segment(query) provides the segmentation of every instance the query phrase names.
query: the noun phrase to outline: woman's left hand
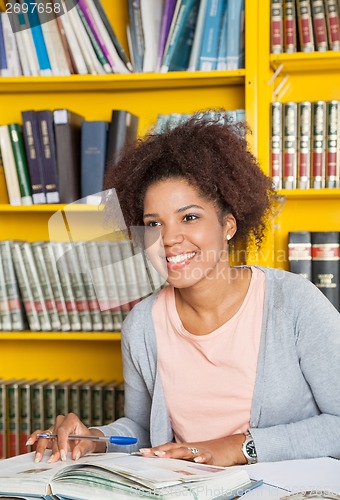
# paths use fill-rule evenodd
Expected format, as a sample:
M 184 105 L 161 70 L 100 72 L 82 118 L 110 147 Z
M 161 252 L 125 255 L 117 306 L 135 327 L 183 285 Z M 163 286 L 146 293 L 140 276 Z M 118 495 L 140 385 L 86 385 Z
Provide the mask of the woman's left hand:
M 143 456 L 148 457 L 156 455 L 161 458 L 168 458 L 183 459 L 212 465 L 225 466 L 239 465 L 247 463 L 245 457 L 242 452 L 242 445 L 245 439 L 245 434 L 237 434 L 226 437 L 209 441 L 176 443 L 172 442 L 166 443 L 156 447 L 139 449 Z

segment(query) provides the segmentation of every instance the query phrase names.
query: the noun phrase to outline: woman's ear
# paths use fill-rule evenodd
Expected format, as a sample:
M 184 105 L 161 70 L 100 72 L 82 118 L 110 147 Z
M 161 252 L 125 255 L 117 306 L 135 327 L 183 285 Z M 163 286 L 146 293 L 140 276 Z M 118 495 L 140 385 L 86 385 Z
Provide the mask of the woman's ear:
M 235 234 L 237 230 L 237 223 L 235 217 L 230 213 L 224 217 L 224 237 L 228 242 L 232 239 Z

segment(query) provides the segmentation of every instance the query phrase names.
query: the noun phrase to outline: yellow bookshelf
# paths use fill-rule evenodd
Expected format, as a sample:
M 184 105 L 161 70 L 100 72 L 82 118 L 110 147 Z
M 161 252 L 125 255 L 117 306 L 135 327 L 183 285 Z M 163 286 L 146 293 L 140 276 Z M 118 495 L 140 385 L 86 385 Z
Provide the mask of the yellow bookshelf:
M 258 29 L 259 37 L 258 50 L 261 55 L 258 59 L 258 79 L 259 83 L 257 96 L 258 108 L 262 111 L 258 116 L 258 155 L 262 168 L 269 174 L 270 103 L 276 101 L 284 102 L 293 101 L 308 101 L 340 99 L 340 52 L 326 51 L 328 52 L 270 54 L 270 0 L 262 0 L 258 2 L 259 8 L 259 20 Z M 289 231 L 309 230 L 314 231 L 340 231 L 340 189 L 310 189 L 308 190 L 283 190 L 279 192 L 280 200 L 277 217 L 272 226 L 272 231 L 264 251 L 264 260 L 266 264 L 288 269 L 287 254 L 287 239 Z
M 221 107 L 227 109 L 245 108 L 247 120 L 253 132 L 249 137 L 249 142 L 256 155 L 258 146 L 257 131 L 258 109 L 256 96 L 258 91 L 257 70 L 258 40 L 258 11 L 257 2 L 247 0 L 245 13 L 246 33 L 245 40 L 246 68 L 233 71 L 193 72 L 173 72 L 166 74 L 96 75 L 62 77 L 0 78 L 0 95 L 1 123 L 21 122 L 21 111 L 27 109 L 53 109 L 66 107 L 90 120 L 110 120 L 112 109 L 126 109 L 140 117 L 139 134 L 143 134 L 154 123 L 159 113 L 168 114 L 172 112 L 191 113 L 200 109 Z M 2 355 L 0 378 L 87 378 L 109 380 L 122 378 L 122 371 L 120 351 L 120 333 L 116 333 L 0 332 L 0 347 Z M 70 216 L 79 217 L 79 239 L 96 220 L 98 207 L 50 205 L 27 207 L 12 207 L 7 204 L 4 181 L 0 171 L 0 239 L 21 239 L 31 241 L 49 239 L 48 225 L 53 215 L 63 208 Z M 126 26 L 128 21 L 127 0 L 103 0 L 103 4 L 113 26 L 123 46 L 127 50 Z

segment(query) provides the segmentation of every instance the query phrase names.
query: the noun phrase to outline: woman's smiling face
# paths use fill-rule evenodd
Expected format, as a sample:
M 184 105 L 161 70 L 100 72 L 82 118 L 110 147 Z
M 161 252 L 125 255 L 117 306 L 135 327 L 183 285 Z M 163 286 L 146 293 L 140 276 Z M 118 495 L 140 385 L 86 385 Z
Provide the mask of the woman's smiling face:
M 154 266 L 170 284 L 178 288 L 185 288 L 190 287 L 205 279 L 213 278 L 218 270 L 224 268 L 228 257 L 227 252 L 226 237 L 230 224 L 228 217 L 224 226 L 221 222 L 218 210 L 213 202 L 203 197 L 194 186 L 189 184 L 185 179 L 173 178 L 151 184 L 147 189 L 144 200 L 145 247 L 149 258 Z

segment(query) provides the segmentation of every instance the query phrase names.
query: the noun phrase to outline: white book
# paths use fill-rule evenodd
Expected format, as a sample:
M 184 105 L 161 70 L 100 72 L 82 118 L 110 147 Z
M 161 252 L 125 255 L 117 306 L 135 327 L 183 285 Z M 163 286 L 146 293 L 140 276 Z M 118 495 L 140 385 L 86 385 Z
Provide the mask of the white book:
M 23 76 L 31 76 L 31 71 L 29 63 L 29 60 L 28 47 L 25 46 L 25 42 L 23 34 L 23 32 L 19 31 L 15 32 L 15 36 L 20 62 L 22 68 L 22 72 Z
M 32 35 L 31 29 L 29 28 L 29 24 L 28 19 L 26 14 L 21 14 L 25 19 L 25 23 L 28 29 L 24 29 L 21 33 L 22 37 L 22 43 L 24 44 L 26 52 L 28 56 L 28 61 L 30 72 L 32 76 L 40 76 L 40 68 L 38 60 L 35 46 Z M 19 41 L 18 44 L 19 47 Z
M 50 62 L 53 74 L 57 76 L 59 75 L 64 76 L 69 76 L 70 72 L 64 50 L 56 20 L 54 18 L 50 20 L 50 14 L 48 17 L 49 21 L 46 21 L 46 17 L 45 10 L 43 13 L 39 13 L 39 17 L 45 41 L 46 48 Z M 43 0 L 45 7 L 46 5 L 46 0 Z
M 198 15 L 197 20 L 195 33 L 192 47 L 190 57 L 188 68 L 188 71 L 196 71 L 198 68 L 198 62 L 200 54 L 201 45 L 204 26 L 204 22 L 207 10 L 208 0 L 201 0 L 200 2 Z
M 143 72 L 153 72 L 157 70 L 158 62 L 158 50 L 160 39 L 162 21 L 163 5 L 163 0 L 141 0 L 141 12 L 144 36 L 144 40 L 145 48 L 143 66 Z
M 8 76 L 20 76 L 23 74 L 21 68 L 16 39 L 11 26 L 7 12 L 3 12 L 1 15 L 3 32 L 4 38 L 5 50 L 7 59 L 8 69 Z M 2 76 L 6 76 L 3 73 Z
M 84 0 L 87 6 L 92 15 L 94 22 L 97 27 L 104 42 L 110 58 L 109 62 L 111 66 L 114 73 L 125 74 L 131 73 L 130 72 L 120 57 L 110 37 L 100 16 L 93 1 L 94 0 Z
M 79 14 L 76 8 L 69 9 L 69 17 L 71 21 L 72 26 L 78 40 L 80 48 L 89 71 L 92 74 L 104 74 L 105 72 L 102 66 L 99 62 L 96 55 L 86 31 L 84 26 L 79 16 Z
M 0 146 L 2 158 L 7 189 L 9 200 L 11 205 L 20 205 L 22 204 L 19 184 L 15 161 L 12 148 L 8 127 L 5 125 L 0 127 Z
M 76 67 L 77 73 L 81 75 L 89 73 L 79 43 L 75 34 L 70 20 L 69 15 L 65 6 L 64 0 L 61 0 L 62 6 L 63 6 L 64 14 L 60 17 L 64 30 L 66 37 L 72 56 L 74 63 Z

